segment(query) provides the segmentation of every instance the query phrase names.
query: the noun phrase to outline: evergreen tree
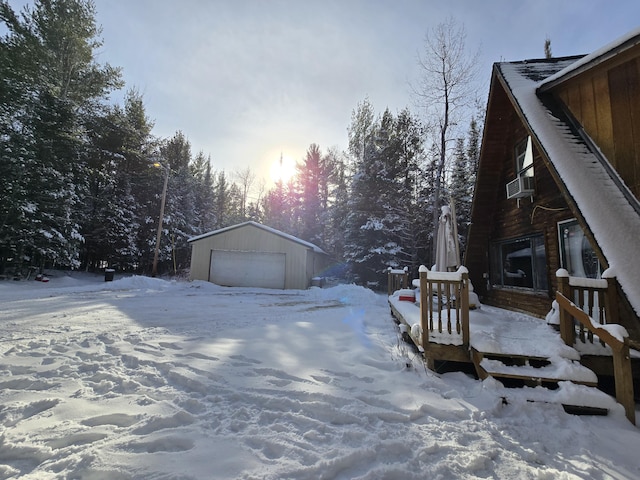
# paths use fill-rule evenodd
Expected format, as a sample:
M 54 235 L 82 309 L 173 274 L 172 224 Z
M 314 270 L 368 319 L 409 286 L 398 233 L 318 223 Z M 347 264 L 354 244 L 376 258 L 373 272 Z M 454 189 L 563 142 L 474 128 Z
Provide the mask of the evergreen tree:
M 438 223 L 433 221 L 439 217 L 434 214 L 435 209 L 441 210 L 437 206 L 435 188 L 436 183 L 435 179 L 438 174 L 438 163 L 440 158 L 438 152 L 437 146 L 432 145 L 426 155 L 425 161 L 421 166 L 419 170 L 419 182 L 417 186 L 417 203 L 419 207 L 419 213 L 420 217 L 418 220 L 420 228 L 419 235 L 419 248 L 418 257 L 421 263 L 430 268 L 434 265 L 435 238 L 436 231 Z
M 215 206 L 214 183 L 214 175 L 211 168 L 211 162 L 210 157 L 206 157 L 201 150 L 196 156 L 192 164 L 190 169 L 196 185 L 195 194 L 196 234 L 200 234 L 205 233 L 215 228 L 216 222 Z
M 466 248 L 466 239 L 470 222 L 470 218 L 472 186 L 470 185 L 469 172 L 470 174 L 469 160 L 466 154 L 466 150 L 465 143 L 463 138 L 457 138 L 453 152 L 453 159 L 454 163 L 448 189 L 450 199 L 453 203 L 455 210 L 461 256 Z
M 325 231 L 326 237 L 322 245 L 336 258 L 341 260 L 344 255 L 346 236 L 347 219 L 349 208 L 349 178 L 346 155 L 340 155 L 336 150 L 330 150 L 327 155 L 325 161 L 329 172 L 327 209 L 323 215 L 322 223 L 325 225 Z
M 402 267 L 407 266 L 415 272 L 424 259 L 421 253 L 425 236 L 423 214 L 424 205 L 418 201 L 419 163 L 423 153 L 422 139 L 423 133 L 423 128 L 420 122 L 406 109 L 399 113 L 395 126 L 396 132 L 394 143 L 394 155 L 397 159 L 396 163 L 395 178 L 396 201 L 390 205 L 390 209 L 394 212 L 396 219 L 394 227 L 395 241 L 401 247 L 392 266 Z
M 323 200 L 321 197 L 321 191 L 326 183 L 322 154 L 318 145 L 312 144 L 307 151 L 306 156 L 302 164 L 298 165 L 298 173 L 297 178 L 301 188 L 300 195 L 300 207 L 301 231 L 300 235 L 302 239 L 316 243 L 321 243 L 323 230 L 323 226 L 320 220 L 322 215 Z
M 417 230 L 415 226 L 416 204 L 416 180 L 419 155 L 421 151 L 421 130 L 417 121 L 412 118 L 408 111 L 402 111 L 396 119 L 387 109 L 373 126 L 369 142 L 365 141 L 360 150 L 361 158 L 357 159 L 351 189 L 345 246 L 345 256 L 355 275 L 363 282 L 382 282 L 387 268 L 409 264 L 414 266 L 418 261 Z M 356 122 L 368 118 L 361 111 L 351 116 Z M 362 125 L 354 125 L 350 131 L 363 132 Z M 357 152 L 358 141 L 354 144 Z
M 134 89 L 127 93 L 124 109 L 117 106 L 111 107 L 103 117 L 97 118 L 88 131 L 91 148 L 88 166 L 89 193 L 84 202 L 84 218 L 82 224 L 82 233 L 85 239 L 83 266 L 88 269 L 98 269 L 105 262 L 122 270 L 136 270 L 139 265 L 139 253 L 138 237 L 141 224 L 140 205 L 149 200 L 149 180 L 150 158 L 156 142 L 151 135 L 153 124 L 147 117 L 141 95 Z
M 462 228 L 461 241 L 461 258 L 464 258 L 469 230 L 471 223 L 471 212 L 475 193 L 475 189 L 480 153 L 481 132 L 482 128 L 474 116 L 470 123 L 467 141 L 467 149 L 466 153 L 467 161 L 466 188 L 466 205 L 457 209 L 462 211 L 458 216 L 458 223 L 459 229 Z
M 544 50 L 545 58 L 548 59 L 552 58 L 551 41 L 549 37 L 546 37 L 544 44 Z
M 216 221 L 215 228 L 217 229 L 229 226 L 230 216 L 229 208 L 230 198 L 229 186 L 226 177 L 225 172 L 221 171 L 217 176 L 214 196 L 214 200 L 216 216 Z
M 374 183 L 376 172 L 373 167 L 376 149 L 373 143 L 374 132 L 377 127 L 377 123 L 374 119 L 374 109 L 366 99 L 352 112 L 351 123 L 348 129 L 349 137 L 349 152 L 353 161 L 353 171 L 349 188 L 349 198 L 347 204 L 347 214 L 345 220 L 344 257 L 355 280 L 363 283 L 369 281 L 377 281 L 380 276 L 379 265 L 372 265 L 372 258 L 374 254 L 370 251 L 373 245 L 379 244 L 376 239 L 376 232 L 382 229 L 382 225 L 374 221 L 375 217 L 379 215 L 377 191 Z
M 82 241 L 80 222 L 83 208 L 82 202 L 87 190 L 87 164 L 89 151 L 86 139 L 87 125 L 99 115 L 107 94 L 120 85 L 120 72 L 107 65 L 101 66 L 94 62 L 94 52 L 101 44 L 93 5 L 90 1 L 72 0 L 36 1 L 32 10 L 25 7 L 20 18 L 5 0 L 0 0 L 0 18 L 9 32 L 0 39 L 2 69 L 0 153 L 3 168 L 0 184 L 1 223 L 0 254 L 3 263 L 12 257 L 19 267 L 24 264 L 79 266 Z
M 159 259 L 160 262 L 173 263 L 167 270 L 172 271 L 188 267 L 190 255 L 190 247 L 187 243 L 188 239 L 198 233 L 196 209 L 196 183 L 191 173 L 191 147 L 189 142 L 180 130 L 164 144 L 160 149 L 162 161 L 164 168 L 169 168 L 169 177 Z M 158 196 L 158 211 L 160 207 L 160 200 Z
M 284 232 L 293 235 L 301 235 L 300 195 L 298 186 L 296 183 L 296 178 L 292 178 L 285 182 L 281 178 L 276 182 L 275 187 L 270 190 L 264 198 L 262 204 L 265 224 Z

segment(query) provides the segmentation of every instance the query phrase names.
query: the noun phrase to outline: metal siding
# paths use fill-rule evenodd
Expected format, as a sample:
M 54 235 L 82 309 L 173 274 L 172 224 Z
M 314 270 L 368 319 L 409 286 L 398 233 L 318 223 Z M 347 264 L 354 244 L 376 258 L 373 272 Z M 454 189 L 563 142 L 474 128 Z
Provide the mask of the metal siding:
M 285 282 L 285 267 L 286 255 L 282 253 L 217 250 L 212 250 L 211 255 L 210 273 L 209 277 L 211 281 L 220 285 L 231 286 L 268 288 L 283 289 Z
M 192 242 L 191 279 L 209 281 L 209 269 L 212 250 L 225 250 L 282 253 L 286 254 L 285 277 L 285 289 L 304 289 L 308 287 L 307 268 L 307 247 L 273 233 L 252 225 L 246 225 L 203 238 Z

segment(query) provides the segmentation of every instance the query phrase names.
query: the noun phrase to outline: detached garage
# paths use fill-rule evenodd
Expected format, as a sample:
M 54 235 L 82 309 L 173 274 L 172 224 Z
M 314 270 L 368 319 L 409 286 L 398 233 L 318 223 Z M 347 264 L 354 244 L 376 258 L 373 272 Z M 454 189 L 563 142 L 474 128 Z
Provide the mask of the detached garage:
M 226 286 L 255 287 L 282 289 L 307 289 L 311 284 L 311 279 L 329 266 L 330 261 L 328 255 L 317 246 L 272 228 L 251 221 L 204 234 L 190 239 L 192 247 L 190 278 L 194 280 L 203 280 Z

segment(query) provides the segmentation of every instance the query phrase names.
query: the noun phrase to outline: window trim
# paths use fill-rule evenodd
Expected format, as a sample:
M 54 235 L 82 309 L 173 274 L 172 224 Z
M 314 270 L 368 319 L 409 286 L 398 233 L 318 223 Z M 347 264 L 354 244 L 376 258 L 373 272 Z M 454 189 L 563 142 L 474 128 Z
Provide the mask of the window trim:
M 511 289 L 531 293 L 548 293 L 549 289 L 549 282 L 547 264 L 547 249 L 544 233 L 540 232 L 512 238 L 497 240 L 490 242 L 489 255 L 489 279 L 492 288 L 499 289 Z M 528 240 L 531 251 L 530 259 L 531 263 L 532 287 L 526 286 L 509 285 L 505 283 L 503 256 L 503 249 L 505 245 L 513 244 Z M 541 266 L 536 259 L 535 250 L 538 245 L 542 245 L 544 252 L 544 262 Z M 544 275 L 539 275 L 540 270 L 544 270 Z M 498 278 L 500 283 L 495 282 Z
M 515 167 L 516 175 L 517 177 L 526 176 L 534 177 L 533 160 L 533 147 L 531 135 L 527 135 L 525 138 L 517 143 L 514 148 Z M 531 158 L 527 164 L 527 155 L 530 150 Z
M 559 268 L 570 270 L 567 265 L 566 252 L 565 250 L 566 244 L 564 240 L 564 234 L 563 229 L 569 226 L 578 226 L 582 232 L 583 238 L 587 238 L 584 232 L 576 217 L 557 222 L 558 247 L 559 253 Z M 600 278 L 603 271 L 602 266 L 596 256 L 592 246 L 590 244 L 589 246 L 597 263 L 597 271 L 594 277 L 589 276 L 585 270 L 585 278 Z M 581 266 L 584 270 L 584 260 Z M 581 250 L 581 256 L 585 254 Z

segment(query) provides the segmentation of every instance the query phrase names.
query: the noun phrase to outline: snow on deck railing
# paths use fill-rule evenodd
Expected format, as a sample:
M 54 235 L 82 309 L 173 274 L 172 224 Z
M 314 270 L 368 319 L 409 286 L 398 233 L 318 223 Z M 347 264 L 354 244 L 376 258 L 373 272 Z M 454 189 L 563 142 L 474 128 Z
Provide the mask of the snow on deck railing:
M 409 283 L 408 278 L 408 267 L 404 267 L 404 269 L 395 269 L 391 267 L 388 267 L 388 295 L 390 296 L 398 290 L 407 288 Z
M 596 337 L 607 345 L 612 351 L 615 382 L 616 400 L 624 407 L 626 416 L 635 425 L 635 407 L 633 379 L 628 340 L 626 329 L 620 327 L 614 329 L 614 325 L 603 326 L 596 323 L 581 309 L 572 302 L 558 290 L 556 294 L 556 301 L 560 310 L 560 331 L 563 341 L 568 345 L 573 347 L 576 339 L 575 335 L 574 320 L 583 328 L 588 330 L 591 338 Z M 623 337 L 621 341 L 619 336 Z
M 569 276 L 568 270 L 561 269 L 556 272 L 556 276 L 558 281 L 558 290 L 566 297 L 580 308 L 590 317 L 594 319 L 601 325 L 618 323 L 618 319 L 616 279 L 612 269 L 604 271 L 601 279 L 594 279 Z
M 462 341 L 465 346 L 469 344 L 469 290 L 468 271 L 465 267 L 461 267 L 455 272 L 444 272 L 430 271 L 422 265 L 419 270 L 420 276 L 420 311 L 423 338 L 422 345 L 427 345 L 430 333 L 454 333 L 462 335 Z
M 619 403 L 623 405 L 627 418 L 635 425 L 635 406 L 631 365 L 629 349 L 628 332 L 622 326 L 618 325 L 618 305 L 616 280 L 612 272 L 605 272 L 601 281 L 585 281 L 591 279 L 577 279 L 569 276 L 567 271 L 563 269 L 557 272 L 558 288 L 556 296 L 560 317 L 560 333 L 563 340 L 568 346 L 575 347 L 577 338 L 584 343 L 593 343 L 595 338 L 610 348 L 613 354 L 613 363 L 615 380 L 616 398 Z M 597 302 L 598 321 L 594 321 L 593 316 L 594 306 Z M 573 302 L 574 297 L 578 299 L 578 304 Z M 577 334 L 575 326 L 576 322 L 579 328 Z
M 465 266 L 460 266 L 457 271 L 453 272 L 447 272 L 433 271 L 426 270 L 428 273 L 428 279 L 436 281 L 461 281 L 463 277 L 463 273 L 468 275 L 468 270 Z M 419 271 L 425 271 L 424 269 Z
M 575 277 L 569 277 L 569 285 L 573 287 L 578 287 L 598 289 L 605 289 L 608 287 L 608 283 L 606 279 L 598 279 Z

